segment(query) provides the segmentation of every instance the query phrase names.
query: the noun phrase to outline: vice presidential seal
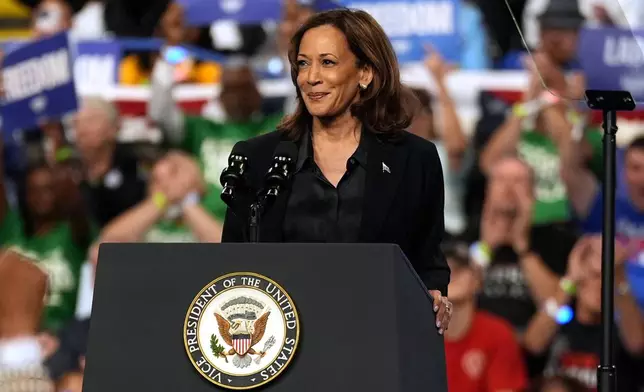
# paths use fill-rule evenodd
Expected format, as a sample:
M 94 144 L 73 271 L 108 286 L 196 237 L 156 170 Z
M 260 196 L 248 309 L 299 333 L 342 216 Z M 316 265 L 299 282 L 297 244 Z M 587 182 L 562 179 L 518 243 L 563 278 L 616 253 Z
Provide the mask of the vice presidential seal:
M 299 319 L 294 303 L 286 291 L 275 282 L 264 276 L 252 273 L 233 273 L 216 279 L 203 288 L 194 299 L 187 313 L 183 329 L 185 348 L 190 360 L 200 374 L 212 383 L 225 388 L 239 390 L 255 388 L 268 382 L 280 375 L 286 368 L 295 354 L 299 337 Z

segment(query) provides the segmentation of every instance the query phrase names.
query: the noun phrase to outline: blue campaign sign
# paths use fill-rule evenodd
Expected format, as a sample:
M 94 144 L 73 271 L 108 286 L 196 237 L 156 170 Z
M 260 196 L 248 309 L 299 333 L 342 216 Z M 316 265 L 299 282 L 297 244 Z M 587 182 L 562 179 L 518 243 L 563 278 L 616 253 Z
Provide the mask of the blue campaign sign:
M 37 126 L 40 121 L 47 119 L 56 119 L 77 109 L 77 99 L 71 63 L 68 37 L 66 32 L 55 36 L 24 45 L 8 53 L 4 58 L 2 72 L 5 93 L 0 110 L 2 117 L 2 127 L 4 135 L 18 130 L 31 128 Z
M 109 41 L 81 41 L 76 44 L 74 63 L 74 77 L 78 86 L 95 88 L 98 91 L 103 88 L 113 86 L 118 80 L 118 70 L 122 55 L 122 48 L 120 41 Z
M 197 26 L 209 25 L 214 21 L 222 19 L 233 20 L 242 24 L 250 24 L 259 23 L 269 20 L 279 20 L 282 16 L 282 6 L 283 0 L 178 0 L 185 10 L 185 17 L 189 24 Z
M 459 35 L 458 20 L 461 0 L 341 0 L 341 4 L 346 7 L 365 10 L 379 22 L 390 39 L 401 63 L 422 61 L 426 54 L 424 46 L 430 43 L 447 61 L 459 63 L 461 55 L 461 40 Z
M 588 89 L 609 90 L 628 90 L 638 102 L 644 102 L 644 56 L 639 42 L 644 42 L 644 30 L 634 31 L 628 29 L 606 28 L 589 28 L 581 32 L 578 51 L 579 61 L 586 76 Z

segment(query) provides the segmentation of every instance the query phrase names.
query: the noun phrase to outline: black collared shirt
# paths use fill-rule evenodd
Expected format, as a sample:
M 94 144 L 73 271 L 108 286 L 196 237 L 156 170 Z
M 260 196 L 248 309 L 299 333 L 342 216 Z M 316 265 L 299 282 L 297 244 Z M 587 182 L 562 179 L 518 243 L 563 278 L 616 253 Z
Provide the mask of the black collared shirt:
M 366 139 L 370 136 L 368 132 L 363 132 L 358 148 L 348 160 L 346 166 L 346 171 L 336 188 L 326 179 L 314 160 L 311 135 L 310 132 L 301 139 L 297 163 L 283 224 L 284 242 L 337 243 L 347 243 L 358 242 L 362 215 L 363 196 L 366 178 L 367 156 Z

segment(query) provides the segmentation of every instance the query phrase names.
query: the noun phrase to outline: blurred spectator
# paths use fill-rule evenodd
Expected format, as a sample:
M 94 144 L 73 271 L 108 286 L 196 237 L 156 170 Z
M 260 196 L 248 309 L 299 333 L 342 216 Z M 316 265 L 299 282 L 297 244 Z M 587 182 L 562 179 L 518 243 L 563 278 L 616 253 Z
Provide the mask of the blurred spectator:
M 282 117 L 281 113 L 266 115 L 262 112 L 262 98 L 253 73 L 246 63 L 230 64 L 223 70 L 219 100 L 223 110 L 221 119 L 210 119 L 183 114 L 172 99 L 173 77 L 173 67 L 164 60 L 160 58 L 155 65 L 153 79 L 151 99 L 148 106 L 149 117 L 158 123 L 169 143 L 191 154 L 197 158 L 202 168 L 208 188 L 206 199 L 214 208 L 215 217 L 222 223 L 225 216 L 226 206 L 220 198 L 221 186 L 219 182 L 219 176 L 227 164 L 228 157 L 235 143 L 274 130 Z
M 101 227 L 114 218 L 144 199 L 147 188 L 147 170 L 128 146 L 117 142 L 117 136 L 120 126 L 117 108 L 112 103 L 100 98 L 84 98 L 75 119 L 75 144 L 83 164 L 84 179 L 82 188 L 94 221 Z
M 37 39 L 40 38 L 53 35 L 71 29 L 72 25 L 72 18 L 73 12 L 69 4 L 62 0 L 44 0 L 32 11 L 32 24 L 33 38 Z
M 576 6 L 578 12 L 587 20 L 590 27 L 595 27 L 599 26 L 608 27 L 614 26 L 628 28 L 639 29 L 644 23 L 644 6 L 640 0 L 569 0 L 565 1 L 561 0 L 528 0 L 523 17 L 523 26 L 525 39 L 531 47 L 536 47 L 539 42 L 539 30 L 538 15 L 540 14 L 550 6 L 565 3 Z
M 217 206 L 213 202 L 215 198 L 219 199 L 219 194 L 212 194 L 204 196 L 205 186 L 201 172 L 196 161 L 184 153 L 172 152 L 155 164 L 149 186 L 147 198 L 112 221 L 103 230 L 100 237 L 100 242 L 221 242 L 222 225 L 214 217 L 214 211 Z
M 585 16 L 580 12 L 577 0 L 560 0 L 556 1 L 542 0 L 529 0 L 524 11 L 525 26 L 523 32 L 525 41 L 521 47 L 507 53 L 502 63 L 504 69 L 522 69 L 525 65 L 526 58 L 529 54 L 525 50 L 545 52 L 559 67 L 578 67 L 576 60 L 578 35 L 585 22 Z M 566 94 L 563 90 L 558 94 Z M 561 86 L 552 86 L 556 88 Z
M 541 302 L 541 306 L 537 315 L 530 324 L 525 334 L 525 345 L 530 352 L 536 353 L 543 352 L 554 342 L 549 363 L 546 370 L 546 374 L 564 374 L 574 378 L 581 382 L 590 390 L 596 390 L 597 384 L 596 376 L 602 342 L 601 311 L 601 237 L 583 237 L 576 245 L 570 255 L 566 277 L 562 279 L 556 293 Z M 633 298 L 627 292 L 618 292 L 615 300 L 618 336 L 615 351 L 616 366 L 620 371 L 620 375 L 617 379 L 617 391 L 636 391 L 641 385 L 641 372 L 644 356 L 644 319 Z M 617 272 L 618 283 L 625 278 L 623 267 L 625 256 L 624 251 L 616 250 L 617 269 L 623 272 Z M 572 303 L 574 315 L 572 321 L 564 320 L 560 314 L 562 307 Z
M 47 275 L 31 261 L 11 251 L 3 250 L 0 253 L 0 391 L 5 392 L 17 392 L 21 391 L 38 392 L 53 392 L 54 388 L 45 369 L 41 365 L 42 358 L 40 345 L 36 337 L 43 309 L 45 296 L 47 288 Z
M 485 270 L 482 293 L 479 298 L 479 305 L 482 310 L 486 310 L 503 318 L 511 323 L 521 339 L 539 304 L 555 292 L 557 276 L 563 276 L 568 252 L 567 242 L 574 244 L 574 239 L 569 239 L 565 233 L 555 232 L 544 232 L 533 227 L 534 177 L 530 167 L 515 157 L 507 157 L 496 163 L 489 174 L 482 218 L 480 225 L 480 242 L 473 247 L 478 255 L 476 260 Z M 528 372 L 532 376 L 541 373 L 544 358 L 528 357 Z
M 616 233 L 616 239 L 627 247 L 630 262 L 627 266 L 633 288 L 637 290 L 636 294 L 641 307 L 644 309 L 644 293 L 637 287 L 635 279 L 644 269 L 639 263 L 638 256 L 644 249 L 644 137 L 639 137 L 632 141 L 625 151 L 624 166 L 624 178 L 627 192 L 616 199 L 615 211 Z M 590 170 L 583 165 L 583 161 L 580 151 L 579 142 L 575 140 L 572 132 L 566 132 L 560 139 L 560 149 L 562 153 L 562 174 L 571 204 L 584 230 L 589 233 L 601 233 L 603 225 L 603 210 L 604 196 L 599 182 Z M 625 290 L 631 288 L 624 286 Z
M 188 43 L 213 50 L 212 41 L 209 30 L 196 27 L 187 26 L 183 7 L 178 3 L 172 2 L 163 13 L 155 31 L 155 35 L 159 35 L 165 39 L 170 48 Z M 219 82 L 221 71 L 219 64 L 209 61 L 200 61 L 195 59 L 186 51 L 182 59 L 172 59 L 175 70 L 174 78 L 176 82 L 185 83 L 215 83 Z M 132 85 L 149 84 L 153 65 L 157 61 L 159 54 L 155 52 L 138 52 L 127 54 L 121 62 L 119 72 L 119 80 L 121 84 Z M 165 51 L 161 55 L 169 52 Z
M 438 122 L 434 115 L 431 95 L 425 90 L 413 89 L 421 104 L 409 129 L 412 133 L 432 141 L 436 145 L 442 164 L 445 187 L 445 228 L 448 235 L 457 237 L 465 232 L 467 221 L 463 210 L 465 178 L 472 163 L 471 154 L 466 157 L 467 139 L 461 127 L 454 103 L 446 85 L 446 77 L 453 68 L 445 62 L 437 52 L 431 51 L 425 63 L 428 70 L 433 76 L 438 88 L 438 101 L 436 105 L 439 109 Z
M 461 392 L 498 391 L 518 392 L 527 387 L 527 377 L 522 352 L 510 324 L 499 318 L 477 309 L 476 296 L 481 287 L 481 272 L 477 266 L 470 262 L 468 245 L 460 243 L 444 243 L 444 250 L 451 272 L 451 280 L 448 287 L 449 297 L 455 308 L 450 324 L 445 336 L 445 351 L 448 374 L 448 390 Z
M 549 230 L 570 226 L 571 216 L 566 189 L 560 174 L 561 163 L 557 142 L 560 134 L 574 126 L 569 119 L 575 120 L 574 127 L 584 145 L 584 162 L 596 168 L 601 168 L 602 134 L 597 128 L 586 129 L 584 122 L 575 111 L 570 111 L 565 102 L 545 89 L 541 81 L 543 77 L 547 85 L 556 91 L 563 92 L 583 89 L 577 85 L 567 81 L 559 62 L 568 57 L 567 49 L 536 53 L 534 59 L 538 65 L 530 67 L 530 84 L 523 97 L 523 102 L 516 105 L 504 124 L 495 132 L 481 154 L 480 159 L 481 167 L 485 173 L 499 158 L 509 154 L 518 154 L 534 171 L 536 183 L 536 203 L 534 209 L 534 224 Z M 578 84 L 584 83 L 578 79 L 573 79 Z
M 92 236 L 92 232 L 73 172 L 67 165 L 60 164 L 53 167 L 42 164 L 33 164 L 27 172 L 19 189 L 20 211 L 7 206 L 4 188 L 0 182 L 0 245 L 8 247 L 34 260 L 48 273 L 50 282 L 48 299 L 43 321 L 43 328 L 54 333 L 73 317 L 75 311 L 80 271 Z

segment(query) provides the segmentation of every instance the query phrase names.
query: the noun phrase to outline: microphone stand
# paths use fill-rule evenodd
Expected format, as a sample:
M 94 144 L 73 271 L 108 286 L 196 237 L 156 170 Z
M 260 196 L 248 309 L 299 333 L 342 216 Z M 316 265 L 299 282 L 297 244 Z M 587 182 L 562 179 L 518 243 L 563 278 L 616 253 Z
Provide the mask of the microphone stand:
M 263 206 L 260 200 L 254 202 L 250 205 L 249 226 L 249 242 L 254 243 L 260 243 L 260 229 L 261 217 L 263 210 Z
M 278 195 L 279 190 L 270 188 L 265 193 L 263 191 L 254 202 L 250 205 L 249 224 L 249 242 L 254 243 L 260 242 L 260 231 L 261 217 L 274 203 Z
M 602 348 L 600 358 L 600 364 L 597 370 L 598 392 L 616 392 L 616 367 L 614 363 L 614 279 L 615 223 L 616 166 L 616 151 L 617 111 L 631 111 L 635 109 L 635 103 L 630 93 L 625 91 L 586 90 L 586 102 L 589 108 L 595 110 L 601 110 L 603 114 L 603 129 L 604 133 L 603 142 L 604 166 L 603 197 L 602 260 L 601 274 L 602 286 L 601 298 L 602 328 Z

